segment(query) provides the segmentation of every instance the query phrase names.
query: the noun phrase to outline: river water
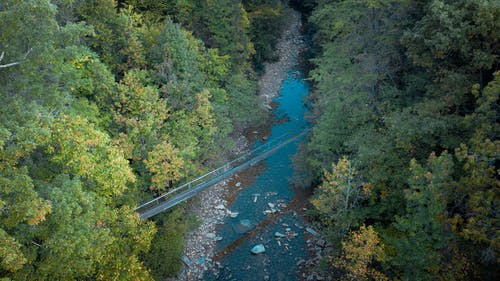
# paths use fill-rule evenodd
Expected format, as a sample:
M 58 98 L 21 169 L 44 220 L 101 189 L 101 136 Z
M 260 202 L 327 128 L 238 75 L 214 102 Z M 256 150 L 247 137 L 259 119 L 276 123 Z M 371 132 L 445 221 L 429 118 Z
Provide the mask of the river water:
M 281 148 L 261 163 L 265 167 L 250 186 L 242 187 L 232 204 L 228 208 L 233 212 L 239 212 L 238 217 L 227 217 L 217 231 L 222 240 L 218 242 L 216 249 L 218 253 L 216 257 L 221 265 L 221 269 L 206 273 L 205 280 L 299 280 L 297 262 L 308 257 L 306 248 L 304 222 L 302 216 L 296 213 L 303 201 L 298 192 L 292 188 L 291 179 L 295 177 L 291 157 L 296 154 L 298 143 L 304 140 L 299 139 Z M 279 97 L 274 100 L 279 106 L 273 111 L 275 120 L 268 141 L 278 138 L 284 134 L 293 134 L 301 132 L 307 125 L 304 115 L 307 110 L 304 102 L 309 92 L 308 84 L 303 80 L 302 73 L 295 69 L 289 72 L 288 77 L 282 84 Z M 250 251 L 256 244 L 263 244 L 265 248 L 265 254 L 252 255 Z M 280 238 L 274 237 L 276 232 L 286 235 Z M 254 146 L 261 145 L 257 141 Z

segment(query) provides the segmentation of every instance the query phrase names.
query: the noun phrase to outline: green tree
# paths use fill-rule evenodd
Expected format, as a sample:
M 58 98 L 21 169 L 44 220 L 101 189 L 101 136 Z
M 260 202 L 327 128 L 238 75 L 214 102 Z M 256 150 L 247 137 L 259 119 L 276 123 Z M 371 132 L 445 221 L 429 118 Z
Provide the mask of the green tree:
M 94 0 L 90 1 L 78 1 L 74 7 L 75 13 L 79 19 L 84 21 L 94 27 L 95 35 L 86 38 L 88 46 L 98 53 L 100 57 L 114 72 L 120 76 L 131 68 L 139 68 L 145 65 L 145 52 L 140 39 L 141 35 L 141 30 L 137 27 L 143 24 L 141 18 L 130 9 L 124 9 L 119 13 L 117 8 L 117 4 L 115 0 Z
M 113 102 L 113 113 L 114 121 L 119 129 L 117 130 L 120 135 L 121 146 L 123 147 L 128 159 L 132 159 L 136 161 L 140 161 L 146 158 L 147 152 L 151 150 L 151 147 L 159 142 L 162 138 L 162 129 L 168 117 L 168 108 L 165 100 L 160 98 L 159 90 L 153 84 L 146 71 L 132 70 L 127 72 L 118 86 L 118 94 L 113 94 L 110 98 Z
M 184 109 L 189 111 L 193 109 L 195 100 L 195 94 L 203 89 L 204 77 L 200 69 L 199 58 L 201 55 L 199 52 L 200 42 L 195 39 L 188 32 L 184 30 L 178 25 L 169 20 L 166 20 L 155 47 L 152 49 L 150 58 L 152 63 L 155 67 L 157 79 L 161 86 L 161 96 L 167 99 L 168 104 L 172 106 L 176 110 Z
M 243 1 L 245 8 L 248 12 L 248 17 L 250 21 L 249 32 L 255 51 L 253 58 L 253 62 L 258 70 L 262 68 L 265 61 L 270 61 L 277 60 L 278 58 L 274 51 L 276 45 L 282 34 L 282 27 L 284 25 L 287 15 L 285 5 L 280 1 Z
M 190 26 L 194 20 L 192 17 L 193 13 L 193 10 L 196 6 L 196 1 L 190 0 L 158 0 L 160 1 L 152 0 L 126 0 L 125 2 L 135 8 L 143 14 L 148 21 L 160 21 L 164 20 L 167 16 L 171 18 L 177 22 L 182 23 L 186 27 Z
M 451 174 L 453 170 L 453 163 L 450 154 L 445 153 L 438 157 L 433 154 L 429 157 L 427 167 L 423 167 L 414 160 L 411 161 L 410 168 L 412 174 L 409 180 L 410 189 L 405 190 L 405 197 L 407 201 L 406 215 L 397 218 L 394 226 L 398 233 L 395 238 L 390 239 L 390 246 L 394 247 L 394 254 L 391 258 L 391 264 L 400 270 L 399 277 L 405 280 L 413 279 L 420 280 L 434 280 L 439 272 L 442 255 L 441 251 L 446 247 L 451 237 L 451 233 L 447 232 L 444 227 L 446 215 L 446 201 L 442 193 L 445 186 L 449 183 Z
M 162 226 L 160 227 L 153 240 L 154 245 L 145 256 L 144 260 L 156 280 L 162 279 L 175 276 L 182 267 L 182 260 L 179 258 L 182 254 L 184 247 L 184 236 L 178 234 L 181 233 L 186 233 L 193 224 L 191 214 L 187 216 L 183 209 L 176 208 L 167 216 L 162 216 L 160 219 Z
M 0 251 L 2 253 L 0 263 L 2 271 L 15 272 L 21 269 L 28 261 L 28 256 L 23 246 L 26 242 L 30 243 L 29 234 L 18 230 L 28 227 L 34 227 L 44 221 L 52 209 L 52 205 L 50 201 L 42 197 L 38 194 L 36 189 L 26 167 L 19 169 L 11 167 L 0 169 L 0 205 L 3 211 L 0 217 L 0 238 L 1 242 Z
M 2 229 L 0 229 L 0 241 L 2 241 L 2 245 L 0 247 L 0 253 L 2 257 L 1 262 L 1 266 L 2 270 L 11 272 L 19 270 L 26 263 L 26 259 L 21 251 L 22 245 L 18 242 L 11 236 Z
M 224 1 L 205 0 L 200 2 L 199 16 L 203 29 L 200 35 L 204 40 L 209 48 L 216 48 L 220 50 L 221 54 L 231 56 L 232 68 L 241 71 L 248 68 L 248 61 L 250 57 L 255 51 L 248 33 L 250 22 L 241 1 L 222 0 Z M 216 17 L 213 15 L 219 15 Z
M 498 160 L 498 152 L 500 127 L 497 121 L 500 88 L 499 79 L 500 75 L 497 71 L 494 79 L 481 92 L 479 83 L 475 85 L 473 91 L 477 104 L 476 110 L 465 118 L 465 125 L 475 130 L 469 141 L 456 149 L 456 156 L 461 165 L 461 176 L 452 193 L 454 203 L 462 208 L 450 219 L 453 226 L 453 230 L 466 240 L 471 243 L 469 252 L 472 260 L 479 261 L 487 268 L 496 266 L 500 252 L 499 239 L 497 233 L 499 222 L 498 206 L 499 202 L 499 187 L 500 183 L 498 179 L 499 170 L 496 164 Z M 494 278 L 493 274 L 487 278 Z
M 262 123 L 265 119 L 265 110 L 263 106 L 259 101 L 256 94 L 257 93 L 256 84 L 241 74 L 237 74 L 231 76 L 227 82 L 226 88 L 227 96 L 227 103 L 230 110 L 229 117 L 238 128 L 246 127 L 251 124 L 257 124 Z

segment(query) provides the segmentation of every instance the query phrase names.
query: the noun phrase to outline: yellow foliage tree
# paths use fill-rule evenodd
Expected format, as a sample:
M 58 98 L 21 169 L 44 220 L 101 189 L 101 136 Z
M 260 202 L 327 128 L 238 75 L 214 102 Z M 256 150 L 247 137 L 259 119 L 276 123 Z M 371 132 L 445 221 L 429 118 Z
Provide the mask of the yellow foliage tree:
M 357 281 L 366 280 L 389 280 L 385 275 L 372 268 L 371 265 L 376 261 L 383 261 L 383 247 L 377 233 L 372 226 L 365 227 L 363 224 L 358 231 L 350 232 L 348 238 L 342 242 L 342 256 L 332 262 L 335 267 L 343 271 L 344 274 L 342 275 L 341 280 Z
M 170 186 L 174 182 L 179 180 L 184 174 L 183 170 L 184 162 L 180 156 L 179 158 L 179 150 L 168 142 L 164 141 L 154 147 L 152 151 L 148 154 L 148 158 L 145 161 L 146 166 L 152 174 L 151 182 L 152 182 L 150 189 L 155 190 L 164 190 Z
M 337 163 L 333 163 L 331 171 L 324 171 L 324 175 L 323 182 L 316 192 L 315 196 L 311 201 L 315 207 L 323 217 L 324 223 L 332 225 L 339 237 L 342 238 L 349 229 L 356 224 L 357 219 L 353 215 L 352 209 L 358 205 L 358 201 L 362 198 L 364 190 L 357 176 L 358 172 L 347 157 L 342 157 Z
M 135 181 L 135 178 L 121 150 L 112 144 L 108 135 L 97 130 L 93 125 L 83 118 L 66 115 L 62 115 L 54 124 L 52 130 L 52 141 L 47 150 L 53 162 L 60 165 L 62 171 L 78 175 L 88 180 L 91 188 L 98 194 L 107 197 L 121 194 L 127 187 L 127 183 Z

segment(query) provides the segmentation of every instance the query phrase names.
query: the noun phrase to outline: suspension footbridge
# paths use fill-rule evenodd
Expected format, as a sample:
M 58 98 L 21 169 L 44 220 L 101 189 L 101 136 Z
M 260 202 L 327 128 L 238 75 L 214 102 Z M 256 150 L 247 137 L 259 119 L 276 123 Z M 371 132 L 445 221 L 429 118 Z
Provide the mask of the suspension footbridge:
M 239 171 L 249 166 L 251 166 L 268 157 L 272 154 L 288 144 L 304 136 L 311 129 L 307 128 L 299 133 L 293 135 L 289 133 L 273 139 L 262 145 L 252 150 L 245 153 L 233 160 L 228 162 L 221 166 L 207 173 L 181 185 L 156 198 L 138 206 L 134 211 L 139 213 L 140 218 L 144 220 L 152 217 L 160 213 L 168 210 L 190 198 L 196 195 L 201 191 L 221 181 L 230 177 Z

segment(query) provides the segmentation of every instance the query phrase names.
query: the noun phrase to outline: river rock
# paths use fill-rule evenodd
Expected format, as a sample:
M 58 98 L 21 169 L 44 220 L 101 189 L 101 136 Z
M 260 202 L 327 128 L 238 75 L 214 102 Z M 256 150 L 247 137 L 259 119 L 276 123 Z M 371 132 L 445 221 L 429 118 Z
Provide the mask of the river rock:
M 286 235 L 279 232 L 275 232 L 274 235 L 276 238 L 282 238 L 286 237 Z
M 228 213 L 231 218 L 236 218 L 239 214 L 239 212 L 232 212 L 228 210 Z
M 220 204 L 216 206 L 215 205 L 215 209 L 220 210 L 225 210 L 225 206 L 222 204 Z
M 327 242 L 325 240 L 321 239 L 319 239 L 316 243 L 317 246 L 323 248 L 325 248 L 327 246 Z
M 252 222 L 248 219 L 244 219 L 240 220 L 240 223 L 233 225 L 233 228 L 237 233 L 242 234 L 247 232 L 251 229 L 252 225 Z
M 240 222 L 240 224 L 246 227 L 251 227 L 251 221 L 248 219 L 242 219 Z
M 253 202 L 256 203 L 258 198 L 260 195 L 261 194 L 253 194 Z
M 275 206 L 275 204 L 271 203 L 267 203 L 267 204 L 270 208 L 274 208 Z
M 265 248 L 263 244 L 257 244 L 259 245 L 255 245 L 251 250 L 251 253 L 255 255 L 261 254 L 265 253 Z
M 314 272 L 308 276 L 306 280 L 309 281 L 315 281 L 318 275 L 316 272 Z
M 205 237 L 209 238 L 210 239 L 215 239 L 216 238 L 216 234 L 212 233 L 208 233 L 204 235 L 206 236 Z
M 192 262 L 191 261 L 187 256 L 183 255 L 181 258 L 182 261 L 188 268 L 191 267 Z
M 311 228 L 310 227 L 306 227 L 306 231 L 313 235 L 314 236 L 318 237 L 319 235 L 320 234 Z

